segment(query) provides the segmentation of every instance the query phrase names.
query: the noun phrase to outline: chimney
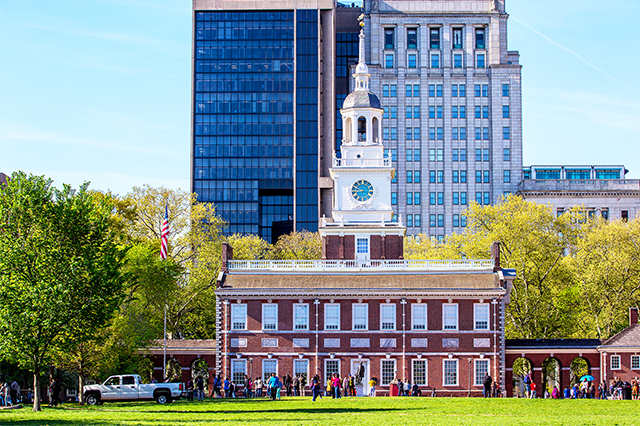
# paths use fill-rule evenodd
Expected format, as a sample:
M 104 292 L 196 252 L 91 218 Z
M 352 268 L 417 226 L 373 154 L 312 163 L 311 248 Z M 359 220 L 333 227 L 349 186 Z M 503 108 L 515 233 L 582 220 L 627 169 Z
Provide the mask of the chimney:
M 223 242 L 222 244 L 221 261 L 221 272 L 228 272 L 227 265 L 228 260 L 233 260 L 233 249 L 231 245 L 227 242 Z
M 629 320 L 630 326 L 639 324 L 638 323 L 638 308 L 636 307 L 633 307 L 629 308 Z
M 500 262 L 500 242 L 497 241 L 492 243 L 491 250 L 491 259 L 493 260 L 494 266 L 493 270 L 496 272 L 501 269 Z

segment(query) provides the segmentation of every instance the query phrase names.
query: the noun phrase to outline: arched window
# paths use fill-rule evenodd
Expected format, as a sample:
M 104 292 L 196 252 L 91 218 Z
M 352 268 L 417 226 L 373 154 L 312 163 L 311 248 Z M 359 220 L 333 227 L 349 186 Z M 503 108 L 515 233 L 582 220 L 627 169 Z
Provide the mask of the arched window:
M 372 121 L 372 127 L 373 143 L 380 143 L 379 138 L 379 131 L 378 127 L 379 125 L 379 121 L 375 116 Z
M 358 120 L 358 141 L 366 141 L 366 118 L 361 116 Z
M 351 143 L 352 141 L 352 122 L 351 118 L 347 118 L 345 121 L 344 136 L 344 141 L 342 142 Z

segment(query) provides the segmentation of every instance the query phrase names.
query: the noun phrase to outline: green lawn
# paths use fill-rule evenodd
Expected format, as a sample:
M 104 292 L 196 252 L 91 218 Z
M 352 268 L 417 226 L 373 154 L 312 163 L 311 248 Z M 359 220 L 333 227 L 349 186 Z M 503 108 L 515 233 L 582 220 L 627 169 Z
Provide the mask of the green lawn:
M 640 423 L 640 401 L 560 400 L 493 399 L 467 398 L 380 398 L 345 398 L 334 400 L 326 398 L 313 402 L 308 398 L 286 398 L 280 401 L 256 400 L 208 400 L 200 403 L 181 401 L 166 405 L 160 405 L 153 402 L 127 403 L 108 403 L 95 407 L 80 407 L 76 404 L 65 404 L 63 408 L 44 408 L 43 412 L 35 413 L 26 407 L 20 410 L 0 410 L 0 425 L 50 425 L 54 426 L 79 425 L 246 425 L 342 425 L 349 426 L 372 425 L 396 425 L 400 426 L 429 425 L 515 425 L 525 424 L 546 425 L 631 425 Z

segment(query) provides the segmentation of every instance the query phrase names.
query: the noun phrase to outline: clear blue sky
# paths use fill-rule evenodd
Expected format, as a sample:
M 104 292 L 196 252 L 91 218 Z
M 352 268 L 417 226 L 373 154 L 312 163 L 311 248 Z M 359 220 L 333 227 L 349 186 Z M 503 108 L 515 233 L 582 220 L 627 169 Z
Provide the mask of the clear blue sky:
M 18 170 L 52 177 L 58 186 L 63 182 L 76 186 L 87 179 L 93 188 L 123 194 L 141 183 L 189 190 L 191 26 L 191 0 L 0 0 L 0 171 L 7 173 Z M 529 164 L 624 164 L 630 171 L 627 177 L 640 178 L 640 56 L 636 53 L 640 42 L 640 0 L 561 0 L 555 1 L 507 0 L 509 19 L 509 49 L 520 51 L 523 75 L 524 163 Z

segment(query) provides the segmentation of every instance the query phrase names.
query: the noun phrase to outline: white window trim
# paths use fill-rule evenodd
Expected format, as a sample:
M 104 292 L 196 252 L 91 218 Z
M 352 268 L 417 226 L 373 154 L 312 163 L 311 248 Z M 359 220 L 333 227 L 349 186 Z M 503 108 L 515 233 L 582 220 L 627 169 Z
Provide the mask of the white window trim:
M 341 373 L 341 360 L 339 359 L 326 359 L 325 357 L 324 364 L 324 371 L 323 369 L 324 377 L 324 382 L 325 386 L 329 378 L 327 374 L 327 363 L 331 361 L 336 362 L 337 360 L 338 369 L 338 373 Z
M 383 358 L 381 359 L 380 360 L 380 386 L 390 386 L 390 384 L 389 383 L 385 384 L 383 382 L 383 362 L 393 362 L 394 367 L 393 368 L 393 377 L 391 381 L 396 378 L 397 366 L 397 360 L 395 359 L 389 359 Z
M 419 363 L 424 363 L 425 367 L 425 383 L 423 384 L 418 384 L 418 386 L 427 386 L 429 382 L 428 381 L 428 360 L 426 359 L 414 359 L 412 360 L 411 371 L 411 383 L 416 383 L 416 380 L 414 376 L 414 364 Z
M 370 240 L 370 236 L 365 234 L 360 234 L 355 236 L 355 256 L 356 260 L 370 260 L 371 248 Z M 361 239 L 366 239 L 367 241 L 367 252 L 365 253 L 358 253 L 358 240 Z
M 452 386 L 459 386 L 460 377 L 459 374 L 459 361 L 456 357 L 455 359 L 444 358 L 442 364 L 442 385 L 447 387 Z M 445 363 L 451 361 L 456 363 L 456 383 L 454 384 L 445 384 L 446 375 L 445 372 Z
M 276 303 L 263 303 L 262 306 L 262 330 L 271 331 L 277 331 L 278 329 L 278 304 Z M 275 306 L 275 328 L 271 328 L 267 329 L 265 327 L 265 306 Z
M 263 359 L 262 362 L 262 371 L 261 378 L 264 379 L 265 377 L 265 363 L 274 362 L 275 362 L 275 367 L 276 365 L 275 372 L 276 376 L 279 376 L 278 372 L 279 366 L 279 364 L 278 359 L 274 358 L 275 359 Z
M 301 359 L 294 359 L 293 366 L 293 370 L 294 376 L 296 373 L 295 368 L 296 364 L 303 362 L 306 364 L 306 371 L 303 372 L 306 374 L 307 381 L 309 382 L 309 366 L 310 364 L 309 359 L 303 359 L 305 358 Z
M 427 331 L 428 329 L 428 307 L 426 303 L 416 303 L 411 305 L 411 329 L 414 330 L 423 331 Z M 421 307 L 419 306 L 424 306 L 425 314 L 424 321 L 424 329 L 419 329 L 415 328 L 414 319 L 414 308 L 417 307 Z
M 397 315 L 397 305 L 393 303 L 382 303 L 384 304 L 380 304 L 380 330 L 383 331 L 395 331 L 397 328 L 397 323 L 396 319 Z M 387 328 L 383 329 L 383 306 L 392 307 L 393 311 L 393 327 L 388 329 Z
M 231 320 L 230 329 L 233 330 L 246 330 L 248 329 L 247 318 L 247 306 L 246 302 L 241 304 L 232 304 L 231 307 Z M 236 328 L 235 329 L 234 324 L 236 321 L 236 315 L 234 315 L 235 310 L 236 311 L 235 307 L 239 307 L 240 306 L 244 306 L 245 313 L 244 318 L 244 328 Z
M 491 370 L 491 364 L 489 359 L 475 359 L 474 362 L 474 386 L 483 386 L 482 380 L 479 384 L 476 380 L 477 378 L 478 364 L 481 362 L 486 362 L 487 364 L 487 372 L 488 374 Z
M 341 314 L 340 310 L 341 304 L 339 303 L 330 303 L 324 305 L 325 309 L 324 310 L 324 330 L 327 331 L 340 331 L 341 327 Z M 327 307 L 331 306 L 337 306 L 338 318 L 337 328 L 333 329 L 328 329 L 327 326 Z
M 236 372 L 236 368 L 234 368 L 238 365 L 243 365 L 244 367 L 244 371 L 243 375 L 247 375 L 248 374 L 247 370 L 246 359 L 232 359 L 231 362 L 231 379 L 234 380 L 234 376 Z
M 488 303 L 474 303 L 474 330 L 490 330 L 490 304 Z M 477 328 L 476 323 L 477 325 L 477 309 L 481 306 L 486 306 L 487 310 L 487 327 L 485 328 Z
M 620 370 L 622 369 L 621 356 L 622 355 L 611 355 L 610 360 L 610 366 L 611 370 Z M 613 367 L 613 359 L 616 358 L 618 359 L 618 367 L 616 368 Z
M 309 304 L 307 303 L 294 303 L 293 306 L 293 321 L 292 328 L 295 332 L 297 330 L 301 331 L 305 331 L 309 330 L 310 315 Z M 296 307 L 299 306 L 306 306 L 307 310 L 307 314 L 305 328 L 296 328 Z
M 459 307 L 457 303 L 443 303 L 442 306 L 442 330 L 447 331 L 455 331 L 459 330 Z M 455 328 L 453 328 L 449 329 L 445 328 L 445 306 L 455 306 L 456 308 L 456 323 Z
M 640 369 L 640 355 L 631 355 L 630 362 L 630 368 L 634 370 L 636 370 Z M 638 367 L 636 368 L 633 367 L 633 359 L 636 358 L 638 359 Z
M 352 306 L 352 331 L 368 331 L 369 329 L 369 322 L 368 307 L 369 307 L 368 303 L 353 303 Z M 355 326 L 355 310 L 356 306 L 365 306 L 366 310 L 366 317 L 365 328 L 361 329 L 356 329 Z

